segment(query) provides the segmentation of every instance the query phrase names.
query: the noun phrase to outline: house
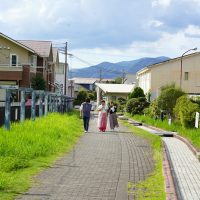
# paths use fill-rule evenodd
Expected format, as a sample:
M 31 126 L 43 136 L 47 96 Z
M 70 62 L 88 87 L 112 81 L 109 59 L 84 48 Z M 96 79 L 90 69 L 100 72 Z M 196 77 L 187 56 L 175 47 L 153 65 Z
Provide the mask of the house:
M 199 68 L 200 62 L 200 52 L 196 52 L 196 53 L 189 54 L 181 57 L 179 57 L 162 62 L 146 67 L 137 72 L 137 85 L 143 89 L 145 94 L 146 93 L 150 93 L 151 95 L 151 99 L 152 99 L 156 98 L 159 94 L 162 87 L 168 84 L 175 83 L 175 85 L 181 87 L 183 91 L 191 95 L 199 95 L 200 93 L 200 66 Z M 181 59 L 182 61 L 182 74 L 181 71 Z M 181 77 L 181 73 L 182 75 L 182 80 Z
M 134 90 L 135 84 L 111 84 L 99 83 L 95 83 L 97 92 L 97 105 L 99 105 L 101 100 L 101 96 L 103 96 L 103 99 L 107 102 L 111 101 L 115 101 L 119 98 L 122 98 L 127 99 L 129 94 Z
M 0 33 L 0 85 L 8 86 L 25 87 L 30 87 L 32 76 L 33 78 L 36 74 L 37 70 L 37 54 L 34 50 L 27 46 L 7 36 L 2 33 Z M 0 90 L 0 101 L 4 101 L 5 97 L 4 90 Z
M 46 41 L 28 40 L 18 40 L 20 43 L 34 50 L 37 54 L 37 74 L 41 74 L 46 82 L 47 84 L 46 86 L 48 91 L 55 91 L 54 81 L 55 77 L 54 72 L 55 74 L 55 70 L 54 68 L 55 66 L 53 62 L 53 53 L 52 42 L 50 41 Z
M 73 82 L 73 86 L 72 84 L 69 84 L 69 91 L 74 90 L 74 96 L 76 97 L 79 91 L 83 90 L 88 91 L 94 91 L 95 89 L 95 82 L 98 80 L 95 78 L 85 78 L 75 77 L 77 78 L 73 78 L 70 80 L 68 80 Z

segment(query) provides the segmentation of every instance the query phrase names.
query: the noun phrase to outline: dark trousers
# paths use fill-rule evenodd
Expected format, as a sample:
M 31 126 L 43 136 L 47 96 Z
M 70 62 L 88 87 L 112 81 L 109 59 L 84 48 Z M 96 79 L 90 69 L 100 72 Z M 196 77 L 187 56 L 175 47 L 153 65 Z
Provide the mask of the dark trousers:
M 90 117 L 83 116 L 84 127 L 85 131 L 88 131 L 89 125 L 89 123 Z

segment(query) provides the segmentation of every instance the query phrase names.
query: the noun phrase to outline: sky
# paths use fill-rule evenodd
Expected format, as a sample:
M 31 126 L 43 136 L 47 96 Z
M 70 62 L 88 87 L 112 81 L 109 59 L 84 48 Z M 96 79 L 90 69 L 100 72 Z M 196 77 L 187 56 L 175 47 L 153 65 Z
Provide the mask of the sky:
M 180 56 L 189 49 L 197 47 L 200 52 L 200 0 L 8 0 L 0 0 L 0 32 L 5 34 L 14 39 L 51 40 L 56 47 L 63 47 L 65 42 L 68 41 L 68 52 L 75 55 L 68 58 L 70 68 L 80 68 L 100 63 L 104 61 L 115 62 L 138 59 L 142 57 L 152 57 L 165 56 L 173 58 Z M 61 54 L 60 58 L 62 62 L 64 58 Z

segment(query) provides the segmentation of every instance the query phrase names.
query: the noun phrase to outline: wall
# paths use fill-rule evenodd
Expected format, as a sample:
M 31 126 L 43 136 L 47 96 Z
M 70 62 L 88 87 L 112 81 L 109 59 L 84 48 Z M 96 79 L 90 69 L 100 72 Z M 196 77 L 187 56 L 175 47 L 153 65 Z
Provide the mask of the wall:
M 151 68 L 151 78 L 152 76 L 151 83 L 151 90 L 158 96 L 160 92 L 160 88 L 163 86 L 174 82 L 176 85 L 180 87 L 180 81 L 181 63 L 180 59 L 178 59 L 171 62 L 167 62 L 160 65 L 156 67 Z M 193 56 L 185 57 L 183 58 L 182 71 L 182 88 L 185 92 L 190 93 L 200 93 L 200 56 L 199 54 L 195 55 L 193 53 Z M 185 72 L 189 72 L 189 78 L 188 80 L 184 80 L 184 74 Z
M 0 37 L 0 45 L 1 47 L 3 46 L 8 47 L 11 49 L 7 49 L 1 48 L 0 51 L 0 66 L 4 65 L 6 66 L 10 66 L 10 54 L 16 54 L 18 57 L 18 63 L 19 65 L 30 64 L 29 62 L 30 60 L 30 56 L 29 51 L 10 41 L 6 39 L 1 36 Z

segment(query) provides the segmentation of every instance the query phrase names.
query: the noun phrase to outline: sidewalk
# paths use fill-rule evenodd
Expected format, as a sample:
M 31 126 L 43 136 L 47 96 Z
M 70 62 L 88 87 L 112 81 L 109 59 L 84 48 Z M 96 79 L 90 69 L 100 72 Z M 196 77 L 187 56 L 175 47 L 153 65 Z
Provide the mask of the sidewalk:
M 79 142 L 73 150 L 55 163 L 52 167 L 43 172 L 36 178 L 37 182 L 28 192 L 18 199 L 25 200 L 94 200 L 129 200 L 134 199 L 134 196 L 129 195 L 127 185 L 129 180 L 132 183 L 136 183 L 140 180 L 144 180 L 154 169 L 154 162 L 152 156 L 152 151 L 147 141 L 129 132 L 126 127 L 120 127 L 119 132 L 114 132 L 108 131 L 104 133 L 99 133 L 96 126 L 97 122 L 96 118 L 90 121 L 90 132 L 81 137 Z
M 200 200 L 200 163 L 193 153 L 188 147 L 185 143 L 178 139 L 173 137 L 162 137 L 163 141 L 164 141 L 166 150 L 171 164 L 171 169 L 173 176 L 177 194 L 179 199 L 182 200 Z M 161 134 L 161 131 L 157 131 L 152 129 L 148 127 L 141 126 L 138 128 L 141 128 L 152 133 L 157 135 Z

